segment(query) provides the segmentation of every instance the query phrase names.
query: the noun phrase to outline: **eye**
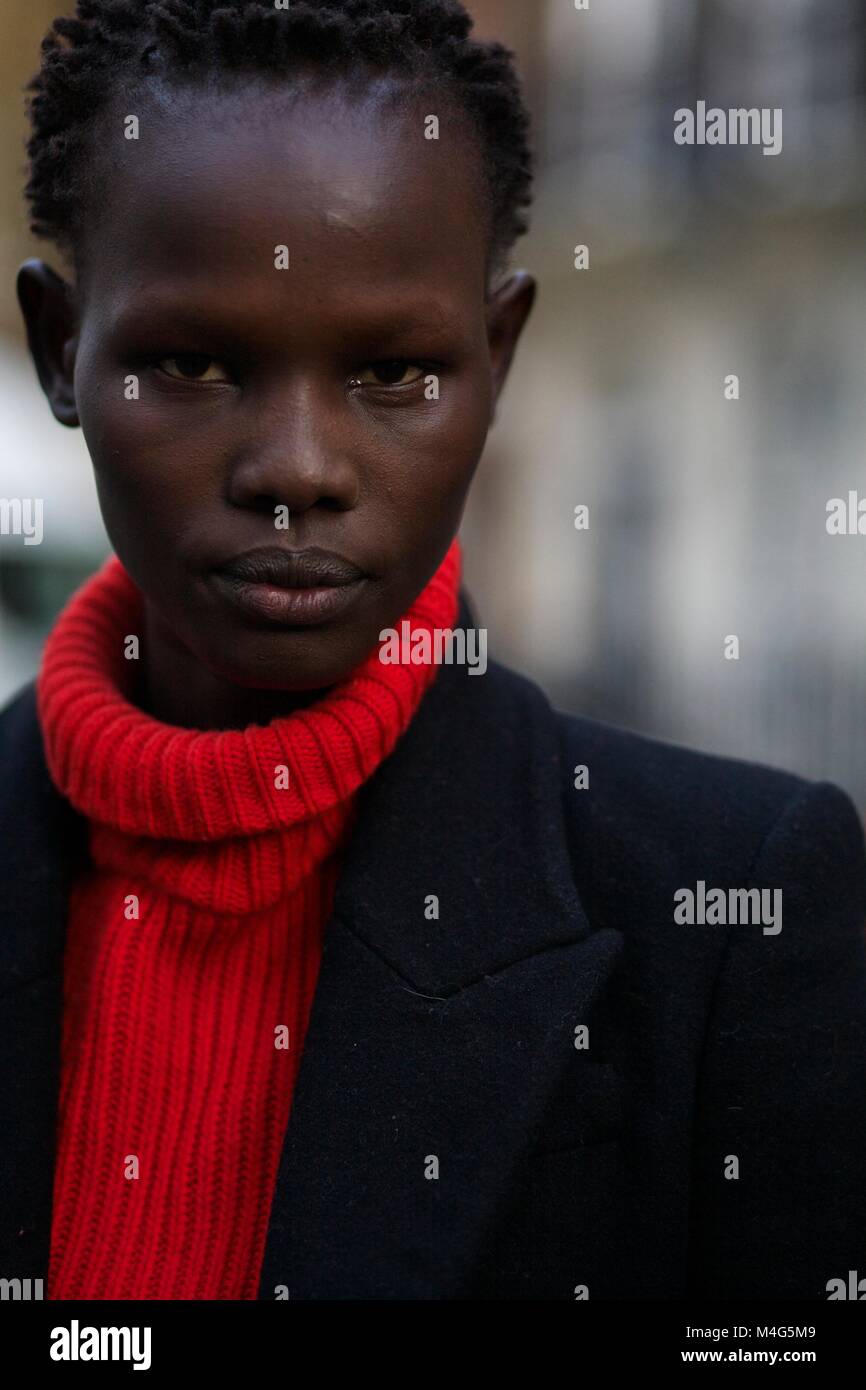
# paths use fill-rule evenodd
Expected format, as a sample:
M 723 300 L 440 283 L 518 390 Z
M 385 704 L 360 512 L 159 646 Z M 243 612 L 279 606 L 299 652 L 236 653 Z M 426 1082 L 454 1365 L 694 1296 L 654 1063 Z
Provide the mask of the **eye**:
M 172 378 L 187 381 L 200 382 L 229 381 L 229 375 L 223 366 L 214 359 L 202 354 L 187 353 L 163 358 L 158 363 L 159 368 Z
M 390 359 L 371 363 L 360 371 L 353 379 L 356 383 L 370 385 L 387 385 L 392 386 L 409 384 L 420 379 L 424 372 L 423 365 L 407 359 Z

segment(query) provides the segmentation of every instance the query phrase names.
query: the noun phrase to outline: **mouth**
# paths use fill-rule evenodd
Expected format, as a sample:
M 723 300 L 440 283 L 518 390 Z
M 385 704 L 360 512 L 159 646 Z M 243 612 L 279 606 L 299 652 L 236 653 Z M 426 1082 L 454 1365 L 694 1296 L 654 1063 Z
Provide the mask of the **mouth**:
M 287 551 L 275 548 L 250 551 L 218 567 L 213 573 L 213 580 L 223 597 L 248 617 L 269 623 L 285 626 L 313 626 L 327 621 L 342 613 L 355 601 L 367 578 L 363 571 L 343 557 L 323 550 Z

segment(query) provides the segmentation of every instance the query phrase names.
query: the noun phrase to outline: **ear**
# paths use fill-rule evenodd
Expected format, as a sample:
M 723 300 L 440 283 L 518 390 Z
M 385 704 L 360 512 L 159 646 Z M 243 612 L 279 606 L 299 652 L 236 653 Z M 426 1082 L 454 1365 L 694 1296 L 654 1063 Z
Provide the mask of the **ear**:
M 72 287 L 42 261 L 33 259 L 24 263 L 18 272 L 17 289 L 19 302 L 26 326 L 29 349 L 34 362 L 41 386 L 56 419 L 65 426 L 74 427 L 79 424 L 74 391 L 74 367 L 78 336 L 77 317 Z
M 490 358 L 494 389 L 493 398 L 494 409 L 506 380 L 516 346 L 522 330 L 535 300 L 536 284 L 532 276 L 522 270 L 511 275 L 488 299 L 486 310 L 487 328 Z

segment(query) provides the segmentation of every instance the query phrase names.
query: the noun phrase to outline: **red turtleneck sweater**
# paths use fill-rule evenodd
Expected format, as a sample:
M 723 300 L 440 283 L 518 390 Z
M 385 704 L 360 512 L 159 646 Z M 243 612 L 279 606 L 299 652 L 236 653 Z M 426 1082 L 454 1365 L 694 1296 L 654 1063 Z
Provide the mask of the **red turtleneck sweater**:
M 357 791 L 395 746 L 436 673 L 436 666 L 384 664 L 375 650 L 352 674 L 312 707 L 243 731 L 200 732 L 163 724 L 132 704 L 124 638 L 143 631 L 140 592 L 115 556 L 71 598 L 48 637 L 38 681 L 38 702 L 49 770 L 58 789 L 89 821 L 90 862 L 71 892 L 65 954 L 61 1083 L 48 1292 L 50 1299 L 255 1299 L 273 1191 L 342 851 L 351 831 Z M 456 618 L 461 552 L 456 538 L 436 573 L 406 613 L 413 627 L 449 628 Z

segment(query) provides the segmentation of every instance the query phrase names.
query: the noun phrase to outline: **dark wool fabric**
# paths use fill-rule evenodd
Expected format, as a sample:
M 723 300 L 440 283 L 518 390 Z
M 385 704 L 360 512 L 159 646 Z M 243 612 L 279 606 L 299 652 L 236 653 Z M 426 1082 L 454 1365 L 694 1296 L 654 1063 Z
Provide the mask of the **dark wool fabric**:
M 590 1298 L 827 1298 L 827 1281 L 866 1269 L 866 864 L 863 834 L 851 803 L 838 789 L 761 767 L 699 754 L 554 711 L 533 683 L 493 662 L 483 677 L 444 665 L 402 740 L 360 794 L 360 812 L 337 890 L 272 1206 L 259 1297 L 287 1288 L 291 1299 L 572 1299 L 582 1285 Z M 61 973 L 68 883 L 84 851 L 84 826 L 48 781 L 31 685 L 0 716 L 0 1069 L 0 1277 L 47 1277 L 61 1019 Z M 673 894 L 700 881 L 709 887 L 782 889 L 783 926 L 776 936 L 755 925 L 676 925 Z M 588 766 L 590 789 L 574 789 L 575 767 Z M 574 1047 L 579 1026 L 589 1027 L 589 1048 Z M 440 900 L 438 921 L 424 915 L 433 894 Z M 460 624 L 474 622 L 463 598 Z

